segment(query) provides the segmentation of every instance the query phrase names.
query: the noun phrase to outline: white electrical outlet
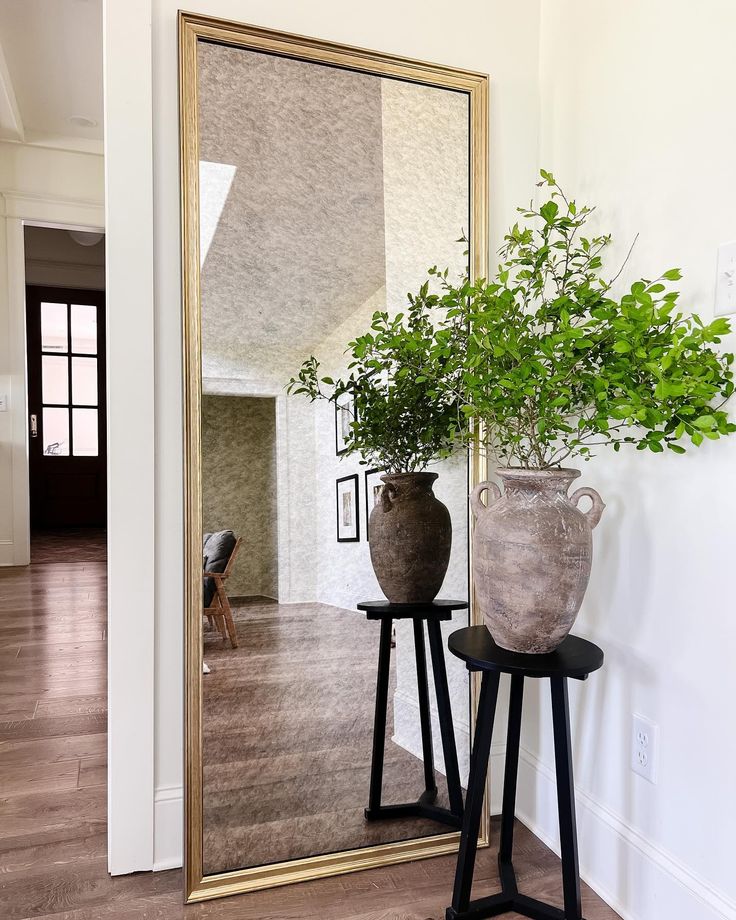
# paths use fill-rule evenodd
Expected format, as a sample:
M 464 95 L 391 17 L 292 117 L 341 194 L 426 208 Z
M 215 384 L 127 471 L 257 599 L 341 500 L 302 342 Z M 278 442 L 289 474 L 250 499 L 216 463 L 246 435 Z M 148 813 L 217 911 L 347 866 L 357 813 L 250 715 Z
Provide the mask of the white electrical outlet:
M 656 784 L 658 726 L 641 716 L 634 714 L 632 721 L 631 769 L 650 782 Z

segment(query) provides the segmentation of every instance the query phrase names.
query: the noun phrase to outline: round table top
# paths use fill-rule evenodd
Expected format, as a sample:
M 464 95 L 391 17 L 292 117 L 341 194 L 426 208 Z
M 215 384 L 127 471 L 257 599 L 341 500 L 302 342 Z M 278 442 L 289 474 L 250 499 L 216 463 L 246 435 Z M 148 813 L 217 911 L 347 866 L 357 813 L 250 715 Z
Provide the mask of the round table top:
M 449 619 L 453 611 L 468 608 L 468 601 L 448 599 L 436 599 L 429 603 L 396 604 L 384 599 L 357 603 L 357 609 L 367 614 L 369 618 L 376 618 L 389 617 L 393 619 L 430 618 Z
M 542 654 L 532 654 L 513 652 L 498 646 L 485 626 L 479 625 L 460 629 L 450 635 L 448 645 L 450 652 L 467 663 L 468 667 L 474 670 L 490 670 L 533 677 L 563 677 L 582 678 L 603 666 L 604 652 L 592 642 L 569 634 L 553 652 Z

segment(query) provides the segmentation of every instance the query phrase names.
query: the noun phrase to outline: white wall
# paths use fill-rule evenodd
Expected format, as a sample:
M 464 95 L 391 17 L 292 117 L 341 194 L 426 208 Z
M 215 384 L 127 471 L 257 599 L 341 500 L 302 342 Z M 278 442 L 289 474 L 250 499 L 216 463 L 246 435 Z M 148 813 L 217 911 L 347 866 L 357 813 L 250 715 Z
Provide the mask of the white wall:
M 736 690 L 733 576 L 736 540 L 736 439 L 708 444 L 684 457 L 631 453 L 601 455 L 583 468 L 584 481 L 598 489 L 608 506 L 594 535 L 593 576 L 576 631 L 598 642 L 606 651 L 605 669 L 571 690 L 583 874 L 629 920 L 706 920 L 736 916 L 733 827 L 736 823 L 734 701 Z M 571 195 L 598 206 L 598 226 L 613 231 L 617 243 L 610 264 L 618 264 L 637 232 L 641 234 L 626 272 L 630 284 L 639 273 L 650 278 L 675 264 L 684 270 L 682 304 L 712 318 L 717 245 L 736 237 L 736 186 L 734 182 L 736 72 L 732 66 L 736 8 L 732 2 L 689 3 L 684 0 L 598 0 L 560 0 L 543 8 L 541 38 L 542 127 L 540 164 L 553 171 Z M 534 829 L 551 839 L 556 835 L 549 706 L 546 694 L 540 716 L 533 698 L 527 708 L 521 806 Z M 653 786 L 629 770 L 631 718 L 636 711 L 660 725 L 658 783 Z
M 130 0 L 125 4 L 107 0 L 105 73 L 108 122 L 115 127 L 106 138 L 108 183 L 115 183 L 121 192 L 108 199 L 108 246 L 120 264 L 130 252 L 142 260 L 144 273 L 134 311 L 143 337 L 154 323 L 155 345 L 154 433 L 156 542 L 155 547 L 155 660 L 150 677 L 155 680 L 155 840 L 153 862 L 159 867 L 175 864 L 181 857 L 182 709 L 182 456 L 179 188 L 176 0 Z M 460 0 L 450 8 L 443 0 L 410 0 L 401 4 L 384 0 L 361 6 L 330 0 L 308 5 L 294 0 L 202 0 L 194 5 L 199 12 L 491 73 L 491 243 L 495 250 L 517 202 L 526 198 L 536 170 L 538 114 L 538 46 L 539 0 L 519 2 Z M 110 606 L 123 650 L 129 641 L 140 647 L 135 618 L 126 620 L 126 611 Z M 151 790 L 130 788 L 119 805 L 146 810 Z M 147 386 L 153 373 L 153 359 L 144 348 L 137 353 L 136 369 Z M 147 498 L 141 508 L 150 509 L 149 478 L 153 473 L 150 458 L 140 456 Z M 150 850 L 149 829 L 141 820 L 136 840 L 144 857 Z M 154 306 L 148 293 L 151 231 L 154 235 Z M 145 579 L 140 603 L 139 616 L 151 616 L 150 587 Z M 111 853 L 136 841 L 135 831 L 119 840 L 111 829 Z M 148 176 L 153 167 L 153 226 L 150 219 Z M 147 37 L 152 26 L 153 73 L 149 75 Z M 147 682 L 149 663 L 137 661 L 137 677 Z M 136 695 L 130 708 L 146 717 L 145 702 Z M 150 554 L 149 523 L 146 517 L 142 539 Z M 121 190 L 127 186 L 136 201 L 125 200 Z M 143 415 L 146 438 L 149 432 L 149 410 Z M 123 369 L 113 370 L 122 388 Z M 133 283 L 120 279 L 123 293 Z M 153 154 L 147 144 L 153 128 Z
M 28 479 L 27 424 L 25 378 L 25 281 L 23 231 L 24 223 L 54 224 L 93 228 L 104 227 L 104 192 L 102 176 L 103 161 L 101 156 L 9 143 L 0 143 L 0 393 L 8 397 L 8 411 L 0 413 L 0 565 L 26 565 L 29 560 Z

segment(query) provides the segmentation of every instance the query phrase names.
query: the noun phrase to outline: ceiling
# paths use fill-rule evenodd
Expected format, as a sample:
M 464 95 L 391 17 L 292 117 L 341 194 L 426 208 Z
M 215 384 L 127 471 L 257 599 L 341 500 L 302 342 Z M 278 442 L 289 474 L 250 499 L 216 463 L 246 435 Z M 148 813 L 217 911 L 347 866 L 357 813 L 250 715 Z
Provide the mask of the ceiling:
M 200 209 L 203 220 L 202 253 L 204 260 L 201 282 L 205 357 L 252 369 L 274 363 L 271 349 L 309 352 L 385 285 L 385 254 L 381 78 L 203 42 L 199 50 L 199 149 L 203 182 Z
M 0 139 L 102 152 L 103 121 L 102 56 L 102 0 L 1 0 L 0 5 Z M 74 118 L 89 119 L 93 124 L 76 124 Z

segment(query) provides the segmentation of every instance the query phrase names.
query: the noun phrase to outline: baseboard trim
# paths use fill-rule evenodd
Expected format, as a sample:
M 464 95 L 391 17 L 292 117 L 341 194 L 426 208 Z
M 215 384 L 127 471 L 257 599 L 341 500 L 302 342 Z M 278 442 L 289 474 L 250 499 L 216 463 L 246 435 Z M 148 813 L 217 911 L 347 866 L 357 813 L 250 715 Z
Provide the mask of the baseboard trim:
M 154 796 L 154 853 L 153 872 L 179 868 L 183 865 L 183 786 L 163 786 L 156 789 Z
M 651 841 L 588 793 L 576 789 L 576 801 L 580 847 L 580 870 L 582 879 L 625 920 L 736 920 L 736 903 L 665 850 Z M 533 833 L 559 855 L 559 838 L 557 821 L 555 775 L 553 769 L 522 747 L 520 758 L 517 816 Z

